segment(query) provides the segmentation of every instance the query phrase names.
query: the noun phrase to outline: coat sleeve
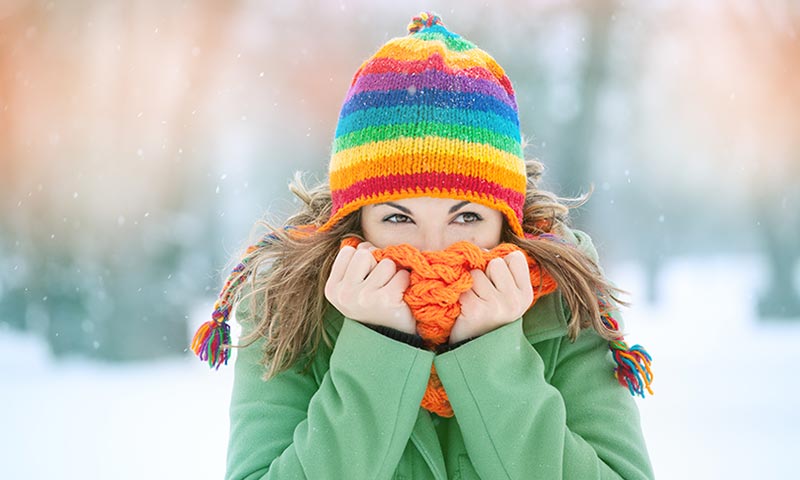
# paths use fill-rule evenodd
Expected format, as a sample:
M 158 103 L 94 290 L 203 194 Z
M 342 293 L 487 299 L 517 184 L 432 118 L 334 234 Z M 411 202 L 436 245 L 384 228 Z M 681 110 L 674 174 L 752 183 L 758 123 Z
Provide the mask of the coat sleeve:
M 286 370 L 266 382 L 262 378 L 265 368 L 260 364 L 263 341 L 238 350 L 230 410 L 231 423 L 226 479 L 331 479 L 390 478 L 395 470 L 412 431 L 431 369 L 433 354 L 390 339 L 354 321 L 345 319 L 329 360 L 325 354 L 319 354 L 311 371 Z
M 453 407 L 472 465 L 482 478 L 648 479 L 653 477 L 640 426 L 638 410 L 628 390 L 619 385 L 613 375 L 613 364 L 607 343 L 592 330 L 583 331 L 574 344 L 567 338 L 551 340 L 556 344 L 551 350 L 552 376 L 548 383 L 545 373 L 545 362 L 523 333 L 520 319 L 437 357 L 435 366 Z

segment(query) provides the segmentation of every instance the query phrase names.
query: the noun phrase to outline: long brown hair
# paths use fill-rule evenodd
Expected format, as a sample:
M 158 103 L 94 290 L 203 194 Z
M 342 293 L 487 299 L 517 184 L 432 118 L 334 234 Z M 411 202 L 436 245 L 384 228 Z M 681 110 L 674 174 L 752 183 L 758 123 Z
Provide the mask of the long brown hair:
M 322 342 L 331 343 L 324 330 L 323 315 L 329 304 L 324 296 L 324 288 L 342 239 L 351 235 L 363 239 L 360 227 L 360 211 L 354 212 L 328 231 L 305 235 L 292 234 L 292 228 L 309 225 L 319 227 L 330 217 L 332 203 L 329 185 L 325 182 L 308 189 L 298 173 L 289 188 L 301 201 L 300 211 L 288 218 L 280 228 L 265 222 L 258 222 L 275 238 L 256 253 L 242 274 L 249 278 L 231 294 L 234 312 L 241 301 L 249 300 L 249 321 L 255 324 L 253 331 L 241 340 L 241 346 L 247 346 L 262 338 L 266 338 L 263 360 L 269 378 L 291 367 L 305 355 L 311 359 Z M 619 290 L 609 284 L 594 261 L 573 246 L 559 242 L 520 238 L 505 224 L 501 240 L 520 246 L 555 279 L 571 313 L 568 328 L 569 337 L 574 340 L 582 329 L 591 327 L 608 340 L 621 336 L 619 332 L 607 328 L 602 321 L 603 306 L 621 302 L 618 297 Z M 530 234 L 553 233 L 558 236 L 568 224 L 569 209 L 584 203 L 587 196 L 574 199 L 565 199 L 537 188 L 543 169 L 541 162 L 529 159 L 526 163 L 527 177 L 527 191 L 523 213 L 523 230 Z

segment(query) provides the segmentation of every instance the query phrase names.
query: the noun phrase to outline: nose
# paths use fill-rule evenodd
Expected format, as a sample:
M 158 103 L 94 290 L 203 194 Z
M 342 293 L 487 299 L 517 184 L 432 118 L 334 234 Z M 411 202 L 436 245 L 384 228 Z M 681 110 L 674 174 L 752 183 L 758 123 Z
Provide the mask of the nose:
M 422 251 L 434 251 L 443 250 L 449 246 L 446 236 L 445 230 L 435 225 L 429 225 L 431 226 L 426 226 L 420 229 L 419 244 L 414 246 Z

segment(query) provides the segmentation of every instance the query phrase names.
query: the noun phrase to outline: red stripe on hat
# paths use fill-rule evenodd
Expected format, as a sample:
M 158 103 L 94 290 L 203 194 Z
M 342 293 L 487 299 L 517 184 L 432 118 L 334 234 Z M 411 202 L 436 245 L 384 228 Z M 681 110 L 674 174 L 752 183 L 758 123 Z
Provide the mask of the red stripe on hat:
M 349 203 L 357 201 L 364 204 L 375 203 L 366 200 L 366 197 L 376 198 L 385 195 L 391 195 L 403 192 L 417 192 L 421 197 L 430 192 L 434 197 L 443 192 L 462 192 L 466 195 L 473 195 L 506 203 L 521 220 L 525 197 L 523 193 L 480 178 L 451 173 L 437 172 L 391 175 L 368 178 L 341 190 L 332 191 L 333 211 L 337 211 Z

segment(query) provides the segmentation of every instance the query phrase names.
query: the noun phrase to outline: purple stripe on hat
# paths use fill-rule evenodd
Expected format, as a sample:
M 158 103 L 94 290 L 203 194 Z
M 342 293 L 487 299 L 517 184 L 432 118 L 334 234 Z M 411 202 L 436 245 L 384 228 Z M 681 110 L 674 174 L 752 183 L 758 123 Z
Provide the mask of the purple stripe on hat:
M 375 74 L 367 74 L 360 76 L 347 94 L 344 103 L 359 93 L 370 91 L 376 91 L 405 90 L 413 87 L 417 89 L 430 88 L 450 91 L 478 93 L 495 97 L 517 112 L 517 107 L 514 97 L 510 97 L 501 84 L 483 79 L 451 74 L 437 70 L 430 69 L 420 73 L 414 73 L 408 74 L 392 72 Z

